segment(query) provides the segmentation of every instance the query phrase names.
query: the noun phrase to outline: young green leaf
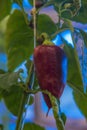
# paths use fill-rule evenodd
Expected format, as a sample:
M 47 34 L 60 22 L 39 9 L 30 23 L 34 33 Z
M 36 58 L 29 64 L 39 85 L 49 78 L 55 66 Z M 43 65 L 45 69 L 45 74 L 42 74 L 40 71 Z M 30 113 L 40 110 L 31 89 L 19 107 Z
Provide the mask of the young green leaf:
M 37 21 L 38 19 L 37 25 L 37 29 L 40 34 L 44 32 L 45 32 L 49 35 L 50 35 L 56 32 L 57 30 L 57 28 L 55 24 L 49 16 L 45 14 L 42 14 L 38 15 Z
M 11 6 L 11 1 L 9 0 L 0 0 L 0 13 L 1 11 L 0 16 L 0 21 L 6 16 L 10 14 Z
M 33 30 L 29 27 L 27 26 L 22 13 L 21 11 L 15 10 L 11 15 L 9 18 L 7 25 L 6 34 L 6 50 L 8 58 L 8 68 L 11 72 L 13 70 L 18 66 L 25 60 L 28 59 L 33 52 Z
M 24 130 L 30 130 L 28 129 L 33 130 L 45 130 L 45 128 L 33 123 L 26 123 L 24 126 Z

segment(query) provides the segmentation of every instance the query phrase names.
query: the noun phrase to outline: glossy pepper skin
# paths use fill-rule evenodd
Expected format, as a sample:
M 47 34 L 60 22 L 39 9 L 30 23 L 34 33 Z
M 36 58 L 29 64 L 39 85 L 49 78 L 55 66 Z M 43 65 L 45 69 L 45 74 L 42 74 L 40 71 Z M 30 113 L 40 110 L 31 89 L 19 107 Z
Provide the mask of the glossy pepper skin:
M 53 95 L 57 98 L 60 98 L 61 94 L 62 95 L 64 88 L 66 84 L 67 70 L 67 58 L 64 52 L 60 47 L 53 45 L 41 45 L 37 46 L 34 50 L 34 62 L 37 78 L 41 89 L 44 90 L 48 90 Z M 49 95 L 43 94 L 44 96 L 44 98 L 49 109 L 52 107 L 51 104 L 50 100 L 48 96 Z

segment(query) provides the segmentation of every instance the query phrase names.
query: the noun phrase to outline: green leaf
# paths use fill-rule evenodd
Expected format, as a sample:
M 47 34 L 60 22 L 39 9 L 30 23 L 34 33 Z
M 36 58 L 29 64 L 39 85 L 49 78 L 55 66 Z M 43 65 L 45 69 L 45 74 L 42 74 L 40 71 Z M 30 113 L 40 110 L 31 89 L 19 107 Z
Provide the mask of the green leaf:
M 18 86 L 14 85 L 16 86 L 12 86 L 10 92 L 7 92 L 7 91 L 3 93 L 3 98 L 5 102 L 6 106 L 8 109 L 13 115 L 18 116 L 19 106 L 20 108 L 20 102 L 22 98 L 22 94 L 23 92 L 21 88 L 19 87 L 21 86 Z
M 0 16 L 0 22 L 5 16 L 10 14 L 11 6 L 11 0 L 0 0 L 0 13 L 1 11 Z
M 56 32 L 54 31 L 57 31 L 57 28 L 55 24 L 49 16 L 45 14 L 42 14 L 38 15 L 37 21 L 38 19 L 37 28 L 37 29 L 40 34 L 44 32 L 45 32 L 49 35 L 50 35 Z
M 32 123 L 28 123 L 24 125 L 24 130 L 30 130 L 28 129 L 33 130 L 44 130 L 46 129 L 36 124 Z
M 78 107 L 82 113 L 86 118 L 87 120 L 87 94 L 84 96 L 83 96 L 79 93 L 75 91 L 73 93 L 74 99 Z
M 11 72 L 13 70 L 18 66 L 24 61 L 30 57 L 30 56 L 33 52 L 33 30 L 29 27 L 26 25 L 22 12 L 21 14 L 21 11 L 15 10 L 11 15 L 9 19 L 7 24 L 6 35 L 6 50 L 8 58 L 8 68 Z
M 87 13 L 86 15 L 87 9 L 87 0 L 83 0 L 82 1 L 81 0 L 82 6 L 79 12 L 75 17 L 71 17 L 70 13 L 68 12 L 67 11 L 62 14 L 62 17 L 64 17 L 72 20 L 73 21 L 84 23 L 84 24 L 87 23 Z
M 64 49 L 65 52 L 67 56 L 68 60 L 68 71 L 67 78 L 67 82 L 70 86 L 71 87 L 74 89 L 78 90 L 79 91 L 83 92 L 83 85 L 82 76 L 81 72 L 80 65 L 77 53 L 75 48 L 74 48 L 69 44 L 65 44 Z
M 85 46 L 87 47 L 87 33 L 82 30 L 80 30 L 80 32 L 83 38 Z
M 21 73 L 20 69 L 18 72 L 9 72 L 2 74 L 0 74 L 0 88 L 1 90 L 10 91 L 10 89 L 13 85 L 17 85 L 18 84 L 18 80 L 20 77 L 20 71 Z

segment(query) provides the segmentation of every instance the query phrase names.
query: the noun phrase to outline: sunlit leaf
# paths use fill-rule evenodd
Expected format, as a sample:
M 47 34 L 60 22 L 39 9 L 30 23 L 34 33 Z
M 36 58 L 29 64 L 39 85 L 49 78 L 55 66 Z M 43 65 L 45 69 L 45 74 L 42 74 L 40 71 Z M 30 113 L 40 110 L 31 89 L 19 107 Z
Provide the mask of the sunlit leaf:
M 9 16 L 5 17 L 0 23 L 0 52 L 5 52 L 5 32 L 8 19 Z
M 30 27 L 29 28 L 26 24 L 22 13 L 20 13 L 22 12 L 17 10 L 12 13 L 10 17 L 7 24 L 6 35 L 6 50 L 8 58 L 8 67 L 10 71 L 14 70 L 15 68 L 21 64 L 24 60 L 28 59 L 33 52 L 33 31 Z
M 11 0 L 0 0 L 0 22 L 6 15 L 10 14 L 11 6 Z
M 40 14 L 38 17 L 37 29 L 39 33 L 41 33 L 45 32 L 49 35 L 53 34 L 56 30 L 57 32 L 57 28 L 55 24 L 49 16 L 45 14 Z
M 33 130 L 45 130 L 45 128 L 33 123 L 28 123 L 24 125 L 24 130 L 30 130 L 28 129 Z

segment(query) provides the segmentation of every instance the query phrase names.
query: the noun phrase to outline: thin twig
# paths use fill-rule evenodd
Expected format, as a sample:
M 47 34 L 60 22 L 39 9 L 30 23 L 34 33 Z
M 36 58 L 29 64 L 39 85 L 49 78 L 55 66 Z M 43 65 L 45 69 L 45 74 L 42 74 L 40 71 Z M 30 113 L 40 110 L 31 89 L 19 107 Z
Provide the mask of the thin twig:
M 36 9 L 35 4 L 35 0 L 33 0 L 34 11 L 33 15 L 34 25 L 34 49 L 36 46 Z

